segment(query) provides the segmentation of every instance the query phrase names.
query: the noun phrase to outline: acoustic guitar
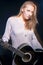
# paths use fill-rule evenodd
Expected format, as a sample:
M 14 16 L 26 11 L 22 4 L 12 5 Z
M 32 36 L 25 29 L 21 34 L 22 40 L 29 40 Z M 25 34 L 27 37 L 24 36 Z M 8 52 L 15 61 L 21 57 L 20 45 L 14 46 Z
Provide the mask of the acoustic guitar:
M 41 56 L 42 58 L 43 54 L 43 49 L 37 49 L 35 50 L 30 46 L 26 43 L 21 44 L 17 49 L 13 47 L 11 47 L 13 46 L 8 43 L 1 42 L 3 41 L 0 39 L 0 45 L 6 49 L 7 49 L 13 52 L 14 54 L 14 61 L 16 65 L 37 65 L 38 62 Z

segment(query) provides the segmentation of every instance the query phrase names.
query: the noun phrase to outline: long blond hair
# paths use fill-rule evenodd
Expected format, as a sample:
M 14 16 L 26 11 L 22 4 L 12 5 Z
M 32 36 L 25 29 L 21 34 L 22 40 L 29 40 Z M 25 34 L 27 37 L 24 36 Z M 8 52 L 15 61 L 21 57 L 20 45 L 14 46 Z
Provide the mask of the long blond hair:
M 30 5 L 29 4 L 33 6 L 34 7 L 34 11 L 33 16 L 32 16 L 30 21 L 25 23 L 25 27 L 28 29 L 34 28 L 34 30 L 37 23 L 38 23 L 37 16 L 37 8 L 36 4 L 33 4 L 35 3 L 31 1 L 27 1 L 25 2 L 24 2 L 20 9 L 20 11 L 18 15 L 19 17 L 22 13 L 22 9 L 26 7 L 26 5 Z M 30 22 L 31 20 L 31 24 Z
M 36 27 L 37 22 L 38 24 L 37 15 L 37 5 L 32 1 L 27 1 L 25 2 L 24 2 L 20 9 L 20 11 L 18 15 L 19 17 L 22 13 L 22 9 L 26 7 L 26 5 L 31 4 L 34 8 L 34 13 L 30 21 L 25 23 L 27 25 L 25 25 L 27 29 L 29 29 L 33 28 L 35 34 L 38 40 L 41 44 L 42 46 L 42 42 L 40 37 L 38 33 Z M 30 24 L 30 22 L 31 22 L 31 23 Z

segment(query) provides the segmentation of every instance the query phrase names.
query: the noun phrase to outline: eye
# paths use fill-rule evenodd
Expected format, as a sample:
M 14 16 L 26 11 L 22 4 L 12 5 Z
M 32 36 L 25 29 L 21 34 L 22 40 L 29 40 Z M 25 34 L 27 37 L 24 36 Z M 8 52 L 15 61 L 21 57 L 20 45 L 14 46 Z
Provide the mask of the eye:
M 31 10 L 26 10 L 29 11 Z

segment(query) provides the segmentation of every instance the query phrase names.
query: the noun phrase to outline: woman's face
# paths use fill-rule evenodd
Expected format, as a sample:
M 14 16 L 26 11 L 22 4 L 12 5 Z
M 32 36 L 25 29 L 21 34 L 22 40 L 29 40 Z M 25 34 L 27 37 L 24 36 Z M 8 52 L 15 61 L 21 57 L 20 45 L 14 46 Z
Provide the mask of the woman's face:
M 24 7 L 23 10 L 23 17 L 25 20 L 29 20 L 33 14 L 34 12 L 34 7 L 31 5 L 26 5 L 25 9 Z

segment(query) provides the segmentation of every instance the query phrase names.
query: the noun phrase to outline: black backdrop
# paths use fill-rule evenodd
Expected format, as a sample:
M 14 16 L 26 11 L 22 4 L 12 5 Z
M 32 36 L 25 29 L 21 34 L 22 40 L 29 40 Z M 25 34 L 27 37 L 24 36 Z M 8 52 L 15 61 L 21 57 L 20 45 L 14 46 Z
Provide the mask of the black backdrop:
M 9 17 L 13 15 L 15 15 L 19 12 L 20 6 L 23 5 L 21 4 L 27 0 L 10 0 L 12 1 L 8 0 L 0 0 L 0 37 L 3 35 L 5 27 L 6 22 L 8 18 Z M 31 0 L 34 1 L 38 6 L 38 16 L 39 26 L 38 31 L 41 38 L 43 41 L 43 0 Z
M 27 1 L 27 0 L 0 0 L 0 39 L 2 36 L 4 32 L 5 29 L 6 22 L 9 17 L 18 14 L 20 7 L 22 5 L 23 2 Z M 41 39 L 43 41 L 43 0 L 31 0 L 34 1 L 35 3 L 37 3 L 39 9 L 38 9 L 38 16 L 37 17 L 38 18 L 39 26 L 38 26 L 37 30 L 41 38 Z M 0 56 L 2 56 L 4 62 L 6 62 L 6 65 L 9 65 L 9 64 L 7 64 L 7 62 L 4 60 L 4 57 L 6 59 L 6 57 L 7 57 L 7 60 L 10 58 L 11 59 L 11 54 L 10 54 L 11 52 L 8 51 L 8 50 L 7 51 L 0 46 Z M 5 55 L 3 56 L 3 55 Z M 7 56 L 5 57 L 5 56 Z M 10 64 L 10 65 L 12 65 Z M 9 56 L 10 56 L 10 57 Z M 9 61 L 10 62 L 10 61 Z M 5 64 L 4 65 L 5 65 Z

